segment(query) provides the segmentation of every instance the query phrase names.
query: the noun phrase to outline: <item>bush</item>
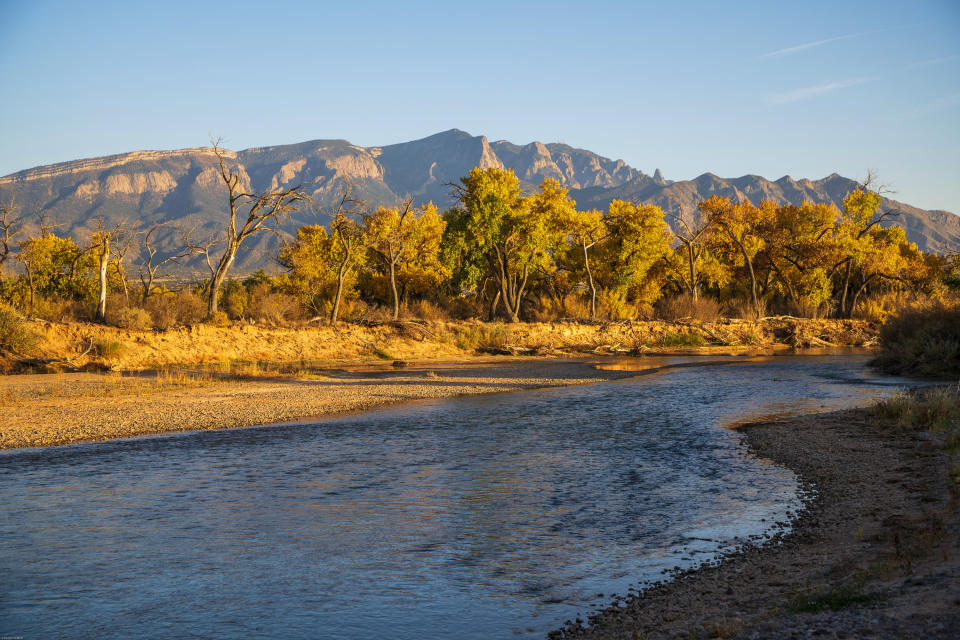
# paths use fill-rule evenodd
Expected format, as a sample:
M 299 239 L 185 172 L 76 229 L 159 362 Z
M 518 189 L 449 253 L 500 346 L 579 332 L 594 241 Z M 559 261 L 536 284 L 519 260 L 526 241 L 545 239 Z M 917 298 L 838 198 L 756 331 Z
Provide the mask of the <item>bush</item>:
M 31 354 L 37 347 L 39 343 L 39 337 L 29 326 L 28 322 L 12 308 L 6 305 L 0 304 L 0 353 L 9 353 L 23 356 Z
M 692 319 L 703 322 L 714 322 L 721 316 L 721 307 L 716 301 L 710 298 L 701 297 L 695 300 L 688 293 L 677 297 L 663 299 L 656 306 L 656 316 L 664 320 L 673 321 L 684 319 Z
M 120 341 L 105 338 L 93 340 L 93 350 L 95 354 L 105 359 L 110 359 L 119 358 L 126 350 L 125 345 Z
M 119 328 L 136 331 L 142 331 L 151 329 L 153 325 L 151 315 L 146 310 L 136 307 L 122 307 L 109 314 L 111 323 Z
M 455 344 L 458 348 L 467 351 L 471 350 L 492 352 L 499 352 L 509 343 L 513 332 L 512 328 L 499 323 L 480 324 L 456 330 Z
M 174 294 L 155 295 L 148 299 L 145 308 L 151 317 L 153 326 L 161 331 L 180 325 L 192 325 L 201 322 L 204 318 L 206 310 L 205 301 L 197 294 L 189 290 L 185 290 Z
M 888 318 L 880 331 L 881 353 L 872 363 L 885 372 L 902 375 L 914 375 L 934 377 L 960 377 L 960 302 L 933 301 L 926 304 L 905 308 Z
M 230 319 L 226 312 L 222 311 L 217 311 L 209 318 L 208 323 L 214 326 L 219 327 L 225 327 L 230 325 Z

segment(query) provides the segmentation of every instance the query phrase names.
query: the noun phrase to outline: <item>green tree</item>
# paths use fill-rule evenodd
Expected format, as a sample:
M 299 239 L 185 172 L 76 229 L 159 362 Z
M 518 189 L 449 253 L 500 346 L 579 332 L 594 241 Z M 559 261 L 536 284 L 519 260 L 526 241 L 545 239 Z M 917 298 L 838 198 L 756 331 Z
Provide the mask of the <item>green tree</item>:
M 481 169 L 474 167 L 457 188 L 458 206 L 444 214 L 448 231 L 445 241 L 449 243 L 447 258 L 457 263 L 456 282 L 461 285 L 476 288 L 488 273 L 498 284 L 499 294 L 511 322 L 519 322 L 521 304 L 531 277 L 541 270 L 548 270 L 553 265 L 550 250 L 556 246 L 561 234 L 557 222 L 574 204 L 555 180 L 545 180 L 538 193 L 531 197 L 523 197 L 518 179 L 512 171 L 496 168 Z

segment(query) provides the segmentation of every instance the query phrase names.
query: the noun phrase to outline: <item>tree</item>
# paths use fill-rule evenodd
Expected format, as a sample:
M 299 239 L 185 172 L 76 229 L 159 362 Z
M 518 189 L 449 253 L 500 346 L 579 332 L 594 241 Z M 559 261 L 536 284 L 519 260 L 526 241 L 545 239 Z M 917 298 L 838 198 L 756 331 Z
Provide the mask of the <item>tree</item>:
M 581 211 L 574 210 L 568 221 L 567 226 L 569 231 L 568 240 L 578 251 L 582 256 L 584 271 L 590 293 L 590 319 L 596 319 L 596 309 L 597 291 L 590 259 L 591 251 L 596 245 L 607 237 L 607 229 L 604 223 L 603 213 L 598 210 Z
M 119 249 L 119 253 L 125 254 L 126 250 L 125 246 L 129 241 L 129 233 L 122 222 L 117 224 L 111 229 L 106 228 L 104 221 L 101 217 L 98 221 L 97 231 L 91 234 L 90 244 L 86 250 L 91 252 L 97 260 L 98 268 L 98 300 L 95 315 L 96 322 L 105 322 L 108 288 L 108 271 L 111 264 L 111 249 Z M 113 263 L 122 280 L 125 280 L 120 262 L 114 259 Z
M 700 287 L 704 279 L 719 281 L 725 280 L 720 274 L 721 270 L 715 269 L 719 265 L 709 251 L 708 247 L 713 238 L 715 228 L 708 217 L 701 215 L 696 219 L 682 211 L 670 216 L 674 223 L 673 234 L 680 244 L 674 251 L 676 261 L 681 265 L 677 271 L 681 282 L 694 301 L 698 300 Z M 701 267 L 702 263 L 706 263 L 714 269 L 708 268 L 706 274 Z
M 166 265 L 177 261 L 191 254 L 189 238 L 185 238 L 184 247 L 162 259 L 156 259 L 159 249 L 154 243 L 154 235 L 166 225 L 160 223 L 152 226 L 141 236 L 140 245 L 140 254 L 141 260 L 138 266 L 138 274 L 143 289 L 141 303 L 145 305 L 154 291 L 154 281 L 159 270 Z
M 512 171 L 494 167 L 481 169 L 475 167 L 454 188 L 459 205 L 445 214 L 449 232 L 446 239 L 451 245 L 447 255 L 459 264 L 457 280 L 463 285 L 476 287 L 487 273 L 496 280 L 501 298 L 511 322 L 519 322 L 520 307 L 531 276 L 539 270 L 548 268 L 552 263 L 549 251 L 557 242 L 561 234 L 556 221 L 563 218 L 563 211 L 573 208 L 574 204 L 556 180 L 545 180 L 538 193 L 529 198 L 522 196 L 518 179 Z
M 336 285 L 333 244 L 335 240 L 322 225 L 306 225 L 299 228 L 293 241 L 285 244 L 278 253 L 278 261 L 288 272 L 281 277 L 280 285 L 300 297 L 313 314 L 319 316 L 323 312 L 323 305 L 333 298 Z
M 22 218 L 16 214 L 17 209 L 15 201 L 11 200 L 9 203 L 0 205 L 0 278 L 3 274 L 3 267 L 10 256 L 16 237 L 22 230 Z
M 224 153 L 218 141 L 212 141 L 213 149 L 218 161 L 218 173 L 228 192 L 228 218 L 225 233 L 225 247 L 215 267 L 210 264 L 212 275 L 207 291 L 207 316 L 212 317 L 217 311 L 219 290 L 242 245 L 249 237 L 261 232 L 277 233 L 276 225 L 301 206 L 312 207 L 312 201 L 301 184 L 286 188 L 268 189 L 260 192 L 244 191 L 244 182 L 239 171 L 227 168 Z M 242 215 L 241 209 L 246 209 L 246 217 Z M 206 246 L 208 258 L 210 248 Z
M 766 220 L 773 216 L 775 205 L 762 201 L 760 206 L 755 206 L 748 201 L 734 204 L 727 198 L 714 195 L 708 200 L 697 204 L 701 211 L 711 223 L 721 230 L 724 237 L 729 243 L 734 253 L 740 256 L 749 276 L 751 303 L 757 318 L 761 315 L 757 289 L 757 277 L 753 259 L 764 246 L 761 230 Z
M 364 230 L 367 246 L 375 262 L 388 278 L 393 305 L 393 320 L 399 319 L 400 299 L 397 282 L 400 271 L 404 280 L 417 276 L 424 276 L 430 269 L 436 274 L 441 267 L 438 258 L 440 241 L 442 237 L 444 224 L 432 202 L 419 208 L 414 208 L 412 198 L 408 198 L 397 208 L 380 207 L 372 214 L 364 216 Z
M 348 185 L 343 191 L 339 202 L 334 211 L 331 224 L 331 234 L 333 241 L 330 245 L 331 260 L 336 266 L 336 290 L 329 320 L 330 325 L 337 324 L 345 284 L 349 276 L 364 260 L 362 249 L 364 237 L 363 231 L 354 218 L 360 215 L 362 203 L 351 197 L 352 187 Z
M 663 211 L 655 205 L 641 205 L 621 200 L 613 200 L 608 207 L 604 222 L 607 229 L 607 237 L 602 244 L 599 256 L 602 267 L 600 275 L 606 289 L 621 301 L 636 305 L 653 303 L 661 294 L 662 290 L 660 279 L 652 276 L 655 269 L 669 253 L 669 237 Z

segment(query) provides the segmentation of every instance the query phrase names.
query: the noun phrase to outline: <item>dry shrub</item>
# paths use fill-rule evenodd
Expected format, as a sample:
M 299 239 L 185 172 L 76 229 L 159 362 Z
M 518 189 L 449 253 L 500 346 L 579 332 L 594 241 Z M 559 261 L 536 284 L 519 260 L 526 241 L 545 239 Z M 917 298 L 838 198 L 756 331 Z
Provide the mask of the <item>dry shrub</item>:
M 151 329 L 153 325 L 153 321 L 151 315 L 146 310 L 136 307 L 120 307 L 120 308 L 108 313 L 108 319 L 110 323 L 119 328 L 136 331 L 143 331 Z
M 656 317 L 670 321 L 674 321 L 682 319 L 691 319 L 703 322 L 714 322 L 721 316 L 721 305 L 711 298 L 701 297 L 695 300 L 688 293 L 675 297 L 662 299 L 656 306 Z
M 126 352 L 126 346 L 120 341 L 107 338 L 102 338 L 93 340 L 93 352 L 97 355 L 105 359 L 115 359 L 120 357 Z
M 767 315 L 767 301 L 762 298 L 758 298 L 759 313 L 755 310 L 751 300 L 748 298 L 733 298 L 726 304 L 725 309 L 727 317 L 749 320 L 759 320 Z
M 217 311 L 208 319 L 208 323 L 213 326 L 220 327 L 226 327 L 230 325 L 230 319 L 227 313 L 223 311 Z
M 537 296 L 525 310 L 525 315 L 529 320 L 539 322 L 550 322 L 567 318 L 590 319 L 589 300 L 584 298 L 583 294 L 569 293 L 560 298 L 545 295 Z
M 11 307 L 0 303 L 0 353 L 10 353 L 25 356 L 34 352 L 39 343 L 39 337 L 30 327 L 27 321 Z
M 873 361 L 884 371 L 895 374 L 940 377 L 955 377 L 960 375 L 960 300 L 947 301 L 937 300 L 902 309 L 895 315 L 890 316 L 880 330 L 881 354 Z
M 433 322 L 445 322 L 450 320 L 450 316 L 444 308 L 427 300 L 418 300 L 408 305 L 407 312 L 413 317 L 421 320 Z
M 174 294 L 156 295 L 149 298 L 145 306 L 152 319 L 153 326 L 159 330 L 163 330 L 182 325 L 191 325 L 199 323 L 204 319 L 206 311 L 206 303 L 200 296 L 187 289 Z
M 889 316 L 895 314 L 900 310 L 913 305 L 921 305 L 930 303 L 930 298 L 920 297 L 910 293 L 897 291 L 874 294 L 860 300 L 850 316 L 854 318 L 881 323 L 886 321 Z
M 301 319 L 303 315 L 302 307 L 294 296 L 288 294 L 272 291 L 268 283 L 258 283 L 250 288 L 249 305 L 246 310 L 246 315 L 256 319 L 261 322 L 265 322 L 277 325 L 282 325 L 290 321 Z
M 55 298 L 47 298 L 36 296 L 31 311 L 31 315 L 36 318 L 55 322 L 76 321 L 87 321 L 93 318 L 89 306 L 77 302 Z
M 513 334 L 513 329 L 500 323 L 477 323 L 479 324 L 455 328 L 455 343 L 458 348 L 468 351 L 500 352 L 510 341 Z

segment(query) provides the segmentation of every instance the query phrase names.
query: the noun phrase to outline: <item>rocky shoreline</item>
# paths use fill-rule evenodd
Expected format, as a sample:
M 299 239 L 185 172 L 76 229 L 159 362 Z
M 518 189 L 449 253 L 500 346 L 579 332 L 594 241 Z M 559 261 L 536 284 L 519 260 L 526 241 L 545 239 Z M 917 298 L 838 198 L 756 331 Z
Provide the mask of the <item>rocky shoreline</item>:
M 960 499 L 950 487 L 947 455 L 931 434 L 898 432 L 881 424 L 864 409 L 856 409 L 739 426 L 753 452 L 795 471 L 811 492 L 807 506 L 787 532 L 760 546 L 748 545 L 720 563 L 683 572 L 595 615 L 584 624 L 571 622 L 549 636 L 554 639 L 727 638 L 956 638 L 960 624 Z

